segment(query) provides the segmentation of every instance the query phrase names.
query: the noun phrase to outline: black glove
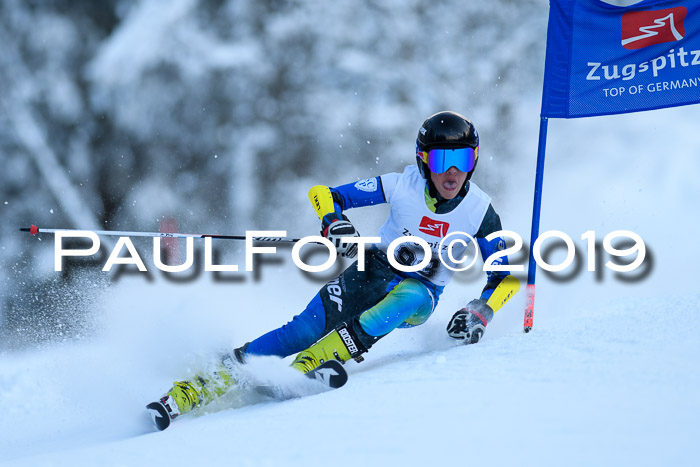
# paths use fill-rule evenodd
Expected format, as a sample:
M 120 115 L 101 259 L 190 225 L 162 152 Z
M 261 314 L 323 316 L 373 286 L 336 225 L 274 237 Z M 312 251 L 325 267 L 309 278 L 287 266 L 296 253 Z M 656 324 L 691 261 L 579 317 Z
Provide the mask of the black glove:
M 341 240 L 345 237 L 358 237 L 359 233 L 346 216 L 342 214 L 342 219 L 338 218 L 337 215 L 328 215 L 323 218 L 321 234 L 333 243 L 337 251 L 341 256 L 351 258 L 356 256 L 359 246 L 355 243 L 343 243 Z
M 456 339 L 463 340 L 465 344 L 473 344 L 479 342 L 485 331 L 486 324 L 492 319 L 494 313 L 490 306 L 486 304 L 486 299 L 474 299 L 466 307 L 456 312 L 446 327 L 449 336 Z

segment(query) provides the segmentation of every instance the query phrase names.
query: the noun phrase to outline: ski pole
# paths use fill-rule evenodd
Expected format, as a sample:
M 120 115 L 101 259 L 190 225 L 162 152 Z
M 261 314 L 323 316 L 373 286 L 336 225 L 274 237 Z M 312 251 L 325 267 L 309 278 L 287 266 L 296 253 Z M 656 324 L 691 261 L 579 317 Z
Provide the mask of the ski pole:
M 103 230 L 89 230 L 97 235 L 114 236 L 121 236 L 128 237 L 132 236 L 143 237 L 184 238 L 192 237 L 195 238 L 207 238 L 235 240 L 246 240 L 247 236 L 235 235 L 190 234 L 184 233 L 154 232 L 122 231 Z M 30 228 L 20 228 L 20 231 L 27 232 L 31 235 L 35 235 L 39 233 L 74 232 L 80 231 L 77 229 L 68 229 L 40 228 L 32 224 Z M 283 237 L 252 237 L 253 241 L 262 242 L 289 243 L 296 243 L 302 239 Z

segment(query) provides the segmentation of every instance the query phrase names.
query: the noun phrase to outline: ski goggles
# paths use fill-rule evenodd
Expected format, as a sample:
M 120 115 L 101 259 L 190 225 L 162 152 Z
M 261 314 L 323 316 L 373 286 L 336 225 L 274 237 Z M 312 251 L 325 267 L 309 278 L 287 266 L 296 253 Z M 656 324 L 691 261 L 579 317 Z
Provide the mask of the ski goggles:
M 440 174 L 445 172 L 454 166 L 459 170 L 463 172 L 470 172 L 474 169 L 478 155 L 478 147 L 476 148 L 442 149 L 433 149 L 429 151 L 418 151 L 418 155 L 429 168 L 431 172 Z

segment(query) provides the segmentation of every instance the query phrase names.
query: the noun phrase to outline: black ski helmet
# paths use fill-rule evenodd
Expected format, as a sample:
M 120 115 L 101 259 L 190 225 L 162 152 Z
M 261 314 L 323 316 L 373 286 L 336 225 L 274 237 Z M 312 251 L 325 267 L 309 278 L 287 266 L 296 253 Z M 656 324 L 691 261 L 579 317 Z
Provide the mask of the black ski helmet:
M 456 112 L 448 111 L 441 111 L 427 118 L 419 130 L 416 142 L 416 162 L 423 178 L 429 179 L 430 169 L 423 159 L 423 152 L 427 152 L 433 149 L 448 149 L 471 148 L 475 150 L 476 158 L 473 169 L 467 173 L 467 181 L 471 178 L 478 161 L 479 138 L 478 133 L 471 121 Z

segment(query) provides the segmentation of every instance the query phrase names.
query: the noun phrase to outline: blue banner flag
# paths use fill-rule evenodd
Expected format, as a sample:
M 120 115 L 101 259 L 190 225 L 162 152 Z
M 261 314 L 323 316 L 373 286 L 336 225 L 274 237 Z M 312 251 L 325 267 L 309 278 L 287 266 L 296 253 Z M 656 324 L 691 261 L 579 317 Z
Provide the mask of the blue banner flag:
M 700 99 L 700 0 L 551 0 L 541 115 L 552 118 L 572 118 L 632 112 L 698 103 Z

